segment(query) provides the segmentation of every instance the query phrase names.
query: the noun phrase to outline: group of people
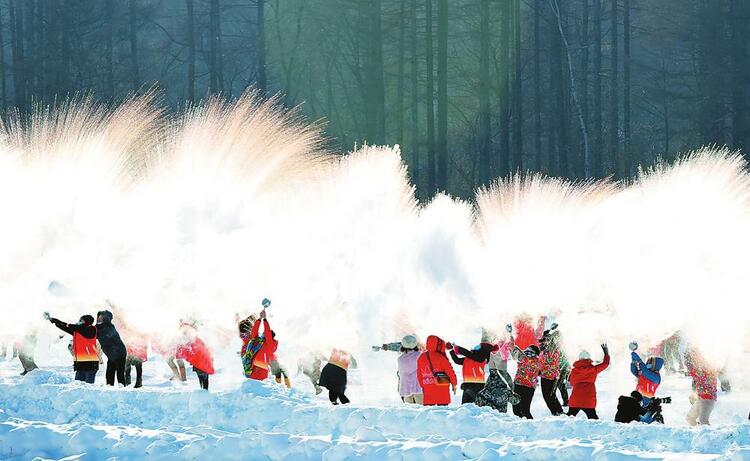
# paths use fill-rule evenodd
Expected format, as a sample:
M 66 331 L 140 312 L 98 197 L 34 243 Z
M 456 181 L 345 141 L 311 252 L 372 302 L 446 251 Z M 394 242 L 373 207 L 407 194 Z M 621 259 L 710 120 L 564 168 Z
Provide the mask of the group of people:
M 399 392 L 404 403 L 427 405 L 447 405 L 451 403 L 451 395 L 457 392 L 458 379 L 449 358 L 460 367 L 463 379 L 461 403 L 492 407 L 502 413 L 507 413 L 509 404 L 517 417 L 532 419 L 531 406 L 537 387 L 541 388 L 542 397 L 551 414 L 574 416 L 582 412 L 590 419 L 598 419 L 596 382 L 599 374 L 609 367 L 610 359 L 607 344 L 601 344 L 603 357 L 601 362 L 595 364 L 588 351 L 580 351 L 578 358 L 571 367 L 561 347 L 560 333 L 555 323 L 538 337 L 528 322 L 520 321 L 515 324 L 517 335 L 513 336 L 514 326 L 506 325 L 506 339 L 499 339 L 484 330 L 479 344 L 470 349 L 448 342 L 437 336 L 429 335 L 422 346 L 414 335 L 407 335 L 399 342 L 376 346 L 375 350 L 400 351 L 398 363 Z M 637 344 L 631 352 L 631 372 L 636 379 L 636 386 L 631 395 L 620 397 L 615 420 L 619 422 L 662 422 L 661 403 L 668 403 L 669 399 L 659 399 L 654 396 L 661 382 L 661 370 L 665 360 L 655 355 L 651 356 L 644 362 L 636 351 Z M 692 405 L 686 419 L 690 425 L 707 424 L 717 398 L 718 373 L 705 362 L 697 350 L 689 349 L 685 356 L 685 368 L 693 383 L 693 392 L 690 399 Z M 515 377 L 511 379 L 508 369 L 508 362 L 511 358 L 517 362 Z M 559 391 L 563 403 L 556 397 Z M 568 385 L 572 390 L 568 398 Z
M 422 405 L 449 405 L 459 385 L 451 360 L 462 369 L 461 403 L 489 407 L 506 414 L 510 405 L 515 416 L 532 419 L 531 406 L 537 387 L 541 388 L 542 397 L 551 414 L 575 416 L 582 411 L 589 419 L 598 419 L 596 379 L 611 363 L 607 344 L 601 345 L 603 355 L 602 362 L 594 363 L 588 351 L 581 351 L 571 367 L 561 346 L 560 332 L 554 323 L 546 330 L 534 329 L 528 319 L 520 319 L 513 325 L 508 325 L 502 338 L 484 329 L 479 344 L 469 349 L 431 334 L 422 345 L 415 335 L 405 335 L 401 341 L 374 347 L 378 350 L 401 352 L 398 358 L 398 391 L 404 403 Z M 69 348 L 72 355 L 76 380 L 93 384 L 104 354 L 107 358 L 105 377 L 107 385 L 131 385 L 131 369 L 136 369 L 135 388 L 142 386 L 142 363 L 148 360 L 148 341 L 126 328 L 127 346 L 113 323 L 111 310 L 101 310 L 96 316 L 82 315 L 77 323 L 67 323 L 44 314 L 49 321 L 72 338 Z M 275 355 L 280 345 L 265 313 L 270 301 L 264 299 L 262 312 L 237 321 L 242 346 L 239 352 L 245 378 L 262 381 L 273 375 L 277 382 L 291 388 L 290 375 Z M 631 371 L 638 383 L 630 396 L 620 396 L 615 420 L 621 422 L 641 421 L 646 422 L 661 421 L 660 409 L 661 399 L 655 398 L 665 360 L 655 352 L 644 362 L 636 351 L 637 344 L 631 343 Z M 688 349 L 682 361 L 673 337 L 664 341 L 672 367 L 684 368 L 693 381 L 692 405 L 686 419 L 691 424 L 707 424 L 717 399 L 719 373 L 708 365 L 697 350 Z M 176 345 L 165 347 L 153 342 L 151 347 L 165 355 L 173 374 L 172 379 L 186 380 L 185 361 L 192 365 L 201 388 L 208 390 L 210 376 L 215 373 L 211 351 L 198 335 L 196 324 L 182 321 L 180 327 L 180 339 Z M 346 393 L 349 368 L 358 365 L 349 352 L 334 348 L 328 358 L 320 354 L 310 354 L 299 362 L 299 370 L 309 379 L 318 395 L 327 389 L 330 402 L 335 405 L 350 403 Z M 35 334 L 28 334 L 15 348 L 26 374 L 36 368 L 33 357 Z M 515 377 L 511 377 L 507 365 L 511 359 L 516 361 Z

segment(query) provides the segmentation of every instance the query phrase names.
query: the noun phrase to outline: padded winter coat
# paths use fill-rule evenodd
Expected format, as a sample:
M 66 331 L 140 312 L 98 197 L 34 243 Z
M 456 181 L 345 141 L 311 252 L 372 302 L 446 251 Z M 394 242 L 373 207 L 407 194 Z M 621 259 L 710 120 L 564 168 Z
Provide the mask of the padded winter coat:
M 104 310 L 97 314 L 103 317 L 102 322 L 97 324 L 97 338 L 103 353 L 107 356 L 108 360 L 115 360 L 124 359 L 127 354 L 126 347 L 112 322 L 112 312 Z
M 693 381 L 692 385 L 693 389 L 700 399 L 705 400 L 717 400 L 718 388 L 718 383 L 717 372 L 703 364 L 701 360 L 692 357 L 688 354 L 685 361 L 688 374 L 692 377 Z
M 636 390 L 645 398 L 653 398 L 660 383 L 661 379 L 659 372 L 663 365 L 664 361 L 661 357 L 655 357 L 653 369 L 648 368 L 635 351 L 630 354 L 632 359 L 631 366 L 631 373 L 638 378 Z
M 398 358 L 399 392 L 401 397 L 423 393 L 417 376 L 418 360 L 421 354 L 419 351 L 409 351 L 401 354 Z
M 268 321 L 264 319 L 262 322 L 264 329 L 263 334 L 264 340 L 263 344 L 253 358 L 251 375 L 249 377 L 256 380 L 265 380 L 269 374 L 270 364 L 278 347 L 278 341 L 273 338 L 272 330 Z M 255 322 L 249 335 L 240 334 L 243 341 L 241 352 L 243 356 L 250 341 L 259 337 L 261 321 L 259 318 Z
M 555 380 L 559 377 L 561 354 L 559 350 L 552 350 L 548 351 L 543 351 L 540 358 L 540 374 L 542 378 L 549 380 Z
M 451 387 L 457 385 L 457 378 L 450 362 L 445 354 L 446 344 L 443 340 L 436 336 L 432 335 L 427 338 L 426 349 L 419 357 L 417 363 L 417 371 L 418 379 L 424 395 L 424 405 L 448 405 L 451 401 Z M 438 383 L 434 375 L 440 373 L 444 373 L 448 378 L 449 382 L 445 383 Z
M 513 352 L 513 356 L 517 361 L 517 369 L 514 381 L 514 385 L 519 385 L 531 388 L 536 388 L 538 381 L 540 369 L 540 359 L 537 357 L 529 357 L 522 352 L 518 347 Z
M 591 359 L 584 359 L 576 361 L 573 366 L 569 379 L 572 386 L 572 392 L 569 401 L 569 408 L 593 409 L 597 407 L 597 396 L 595 383 L 598 375 L 607 368 L 610 362 L 610 355 L 605 355 L 602 363 L 594 365 Z
M 178 347 L 175 356 L 180 359 L 183 359 L 189 362 L 193 367 L 210 375 L 215 373 L 212 356 L 209 349 L 200 338 L 197 338 L 189 344 L 182 345 Z

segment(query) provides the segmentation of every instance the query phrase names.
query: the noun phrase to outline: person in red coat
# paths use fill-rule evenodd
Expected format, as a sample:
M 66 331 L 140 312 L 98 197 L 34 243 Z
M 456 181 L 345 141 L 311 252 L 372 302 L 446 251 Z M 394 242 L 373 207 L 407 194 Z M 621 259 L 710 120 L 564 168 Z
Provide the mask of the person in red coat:
M 176 351 L 176 358 L 185 360 L 191 364 L 198 377 L 201 388 L 207 390 L 209 385 L 209 376 L 215 373 L 212 356 L 210 351 L 206 344 L 197 336 L 197 332 L 192 325 L 183 324 L 182 329 L 187 341 L 178 347 Z
M 249 333 L 242 328 L 247 324 L 240 323 L 239 330 L 243 345 L 240 353 L 244 355 L 247 348 L 251 341 L 262 339 L 263 341 L 260 348 L 253 357 L 250 372 L 247 376 L 251 379 L 264 381 L 269 375 L 270 364 L 274 359 L 274 355 L 278 347 L 278 342 L 275 338 L 275 334 L 271 328 L 266 316 L 265 309 L 260 314 L 258 319 L 254 321 L 253 325 Z M 263 335 L 260 334 L 260 327 L 262 321 L 263 327 Z
M 457 380 L 456 375 L 445 353 L 447 345 L 447 343 L 437 336 L 432 335 L 427 338 L 426 345 L 426 349 L 419 357 L 417 361 L 417 370 L 418 380 L 424 396 L 423 403 L 426 406 L 439 405 L 449 405 L 451 401 L 451 390 L 456 393 Z
M 610 357 L 608 353 L 608 348 L 606 344 L 601 345 L 604 355 L 603 362 L 594 366 L 588 352 L 582 351 L 579 356 L 579 360 L 574 363 L 570 376 L 570 382 L 572 386 L 572 391 L 569 402 L 569 407 L 568 416 L 576 416 L 581 410 L 585 413 L 588 419 L 599 419 L 596 410 L 597 401 L 595 384 L 598 374 L 607 368 L 610 362 Z

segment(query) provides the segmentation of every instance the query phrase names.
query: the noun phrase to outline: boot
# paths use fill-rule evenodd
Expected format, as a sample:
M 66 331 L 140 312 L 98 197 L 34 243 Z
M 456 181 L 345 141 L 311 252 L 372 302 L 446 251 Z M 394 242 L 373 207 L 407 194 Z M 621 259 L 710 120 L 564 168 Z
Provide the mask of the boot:
M 275 381 L 277 384 L 281 384 L 282 380 L 281 381 L 281 377 L 275 377 Z
M 292 386 L 289 378 L 287 377 L 284 378 L 284 383 L 287 388 L 291 388 Z

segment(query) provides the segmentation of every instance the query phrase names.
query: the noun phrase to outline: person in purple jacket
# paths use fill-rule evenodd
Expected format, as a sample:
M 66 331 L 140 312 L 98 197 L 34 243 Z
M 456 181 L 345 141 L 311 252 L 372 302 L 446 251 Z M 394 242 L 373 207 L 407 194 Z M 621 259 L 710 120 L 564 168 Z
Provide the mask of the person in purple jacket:
M 423 394 L 417 378 L 417 361 L 421 353 L 419 350 L 418 341 L 416 337 L 412 335 L 403 336 L 402 342 L 386 344 L 377 349 L 387 351 L 400 351 L 401 353 L 398 360 L 399 393 L 404 403 L 422 405 L 423 403 Z

